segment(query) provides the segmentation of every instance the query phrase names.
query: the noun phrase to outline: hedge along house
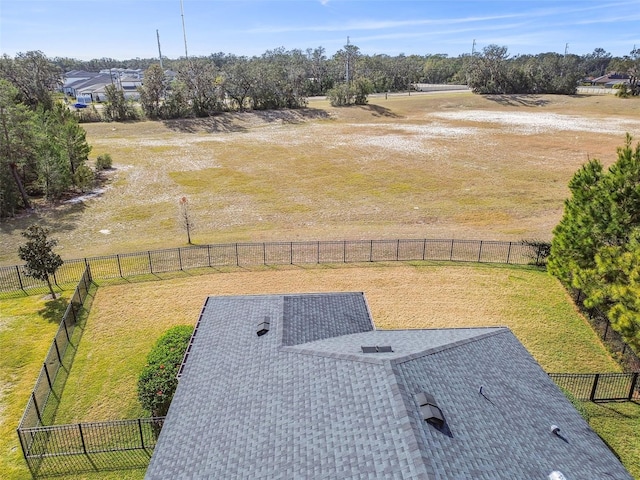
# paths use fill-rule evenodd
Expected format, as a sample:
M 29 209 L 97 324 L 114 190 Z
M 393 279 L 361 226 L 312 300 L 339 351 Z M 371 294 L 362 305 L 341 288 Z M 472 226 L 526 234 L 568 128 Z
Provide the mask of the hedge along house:
M 180 381 L 145 478 L 226 478 L 493 479 L 546 479 L 554 472 L 562 472 L 567 479 L 632 479 L 619 461 L 587 424 L 507 327 L 384 331 L 375 329 L 363 293 L 210 297 L 205 304 L 182 368 Z

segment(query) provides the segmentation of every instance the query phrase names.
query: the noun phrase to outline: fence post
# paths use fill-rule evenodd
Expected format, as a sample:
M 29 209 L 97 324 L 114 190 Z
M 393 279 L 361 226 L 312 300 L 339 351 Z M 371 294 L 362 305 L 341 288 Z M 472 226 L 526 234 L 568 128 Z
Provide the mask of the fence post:
M 183 271 L 183 265 L 182 265 L 181 250 L 182 250 L 179 246 L 178 251 L 179 263 L 179 267 L 180 271 Z
M 598 384 L 600 375 L 598 372 L 597 374 L 595 374 L 594 380 L 589 400 L 592 401 L 594 401 Z
M 120 257 L 118 253 L 117 256 L 116 254 L 118 268 L 120 277 L 123 278 L 122 270 L 121 266 Z
M 425 260 L 426 252 L 426 246 L 427 240 L 425 239 L 427 238 L 423 239 L 423 247 L 422 258 L 423 262 Z
M 317 264 L 320 264 L 320 241 L 317 241 Z
M 637 384 L 639 373 L 635 372 L 637 373 L 633 373 L 632 381 L 631 384 L 628 396 L 628 401 L 632 400 L 634 396 L 634 392 Z
M 373 240 L 370 240 L 370 247 L 369 262 L 372 262 L 373 260 L 372 254 L 373 248 Z
M 53 390 L 52 384 L 49 373 L 47 367 L 46 362 L 44 362 L 43 365 L 43 367 L 47 380 L 50 390 Z
M 53 342 L 57 355 L 60 365 L 62 365 L 64 366 L 62 361 L 58 346 L 57 342 L 57 338 L 54 338 L 54 342 Z
M 481 239 L 479 247 L 478 260 L 477 260 L 479 264 L 481 262 L 481 258 L 483 242 Z
M 78 427 L 80 435 L 82 445 L 84 454 L 87 455 L 87 451 L 83 433 L 81 424 L 79 423 L 78 422 Z
M 398 238 L 397 242 L 396 251 L 396 261 L 399 261 L 399 251 L 400 241 Z
M 454 241 L 454 239 L 452 239 L 451 242 L 450 257 L 450 261 L 452 261 L 453 257 Z
M 290 242 L 290 264 L 293 265 L 293 242 Z
M 143 432 L 140 418 L 138 418 L 138 424 L 142 448 L 145 449 Z
M 153 269 L 151 257 L 150 251 L 148 251 L 148 258 L 150 273 L 153 274 Z
M 66 318 L 63 318 L 62 323 L 63 324 L 66 336 L 68 342 L 70 342 L 70 339 L 66 323 Z
M 74 323 L 74 325 L 77 324 L 77 318 L 75 308 L 73 303 L 70 303 L 70 308 L 69 308 L 72 314 L 73 319 Z
M 239 258 L 238 243 L 235 243 L 235 250 L 236 262 L 236 266 L 239 266 Z
M 267 243 L 263 242 L 263 265 L 267 266 L 266 265 L 267 263 L 266 260 L 266 244 Z
M 21 276 L 19 267 L 17 266 L 15 266 L 16 271 L 19 284 L 20 284 L 20 289 L 26 292 L 24 288 Z
M 346 240 L 344 240 L 343 243 L 343 263 L 346 263 Z
M 211 267 L 211 254 L 210 249 L 211 245 L 209 244 L 207 244 L 207 248 L 208 262 L 208 266 Z
M 35 396 L 35 392 L 32 392 L 32 399 L 36 412 L 38 419 L 41 425 L 44 425 L 38 404 Z
M 506 262 L 508 265 L 510 262 L 510 256 L 512 244 L 512 242 L 510 241 L 508 246 L 508 250 Z
M 18 427 L 17 431 L 20 442 L 21 448 L 23 452 L 23 455 L 28 464 L 30 471 L 31 469 L 31 463 L 28 458 L 28 455 L 27 450 L 25 447 L 21 429 L 19 428 Z M 33 470 L 32 472 L 32 477 L 35 478 L 35 475 L 33 475 Z

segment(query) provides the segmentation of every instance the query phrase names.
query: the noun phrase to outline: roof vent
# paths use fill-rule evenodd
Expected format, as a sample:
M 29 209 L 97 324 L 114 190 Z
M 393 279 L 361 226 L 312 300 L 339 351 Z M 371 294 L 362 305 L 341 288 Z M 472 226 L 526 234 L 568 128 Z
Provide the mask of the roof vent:
M 390 346 L 361 346 L 362 352 L 363 353 L 386 353 L 393 352 L 392 347 Z
M 553 471 L 548 477 L 549 480 L 567 480 L 566 476 L 561 472 L 559 471 Z
M 434 397 L 430 394 L 425 392 L 419 392 L 415 397 L 417 402 L 420 407 L 420 412 L 423 419 L 427 422 L 438 428 L 443 428 L 445 421 L 441 410 L 437 404 Z
M 257 331 L 257 335 L 260 336 L 264 335 L 269 331 L 270 327 L 270 320 L 269 316 L 265 316 L 263 321 L 262 322 L 258 324 Z

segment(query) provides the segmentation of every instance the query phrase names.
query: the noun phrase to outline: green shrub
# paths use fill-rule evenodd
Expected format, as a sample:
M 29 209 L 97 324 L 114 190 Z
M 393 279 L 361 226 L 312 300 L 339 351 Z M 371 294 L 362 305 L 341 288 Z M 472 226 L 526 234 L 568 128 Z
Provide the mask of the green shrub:
M 167 330 L 158 340 L 148 355 L 147 364 L 138 378 L 138 398 L 143 408 L 150 412 L 152 416 L 162 416 L 166 415 L 177 386 L 177 374 L 193 331 L 193 327 L 182 325 Z
M 96 170 L 98 171 L 112 168 L 112 159 L 110 155 L 111 154 L 106 153 L 106 154 L 99 155 L 96 160 Z
M 102 117 L 100 113 L 99 113 L 94 105 L 92 105 L 88 108 L 75 110 L 76 116 L 79 123 L 93 123 L 102 122 Z
M 547 259 L 551 252 L 551 243 L 545 241 L 533 239 L 534 240 L 528 240 L 526 239 L 521 242 L 530 248 L 527 255 L 531 260 L 530 264 L 534 264 L 539 266 L 543 266 L 547 264 Z
M 82 192 L 86 192 L 92 188 L 94 184 L 95 178 L 94 172 L 86 165 L 82 164 L 77 168 L 75 173 L 73 177 L 74 183 Z

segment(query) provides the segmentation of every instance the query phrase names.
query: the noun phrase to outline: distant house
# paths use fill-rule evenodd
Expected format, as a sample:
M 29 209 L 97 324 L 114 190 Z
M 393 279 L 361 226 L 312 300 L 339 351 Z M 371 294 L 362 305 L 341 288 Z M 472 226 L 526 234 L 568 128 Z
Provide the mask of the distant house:
M 123 90 L 125 98 L 136 100 L 139 98 L 138 87 L 142 86 L 143 80 L 143 72 L 139 69 L 135 70 L 125 69 L 107 69 L 99 72 L 72 71 L 65 74 L 65 78 L 62 89 L 66 96 L 74 97 L 78 101 L 83 103 L 102 102 L 106 100 L 106 90 L 107 85 L 115 85 Z
M 145 477 L 150 480 L 164 478 L 333 479 L 546 479 L 554 472 L 562 472 L 567 479 L 632 479 L 616 457 L 587 424 L 507 327 L 418 330 L 375 330 L 363 293 L 318 294 L 211 297 L 206 300 L 181 371 L 181 378 Z
M 630 83 L 630 77 L 628 74 L 612 73 L 607 74 L 590 80 L 590 83 L 594 86 L 599 86 L 607 88 L 613 88 L 615 85 L 623 83 Z

